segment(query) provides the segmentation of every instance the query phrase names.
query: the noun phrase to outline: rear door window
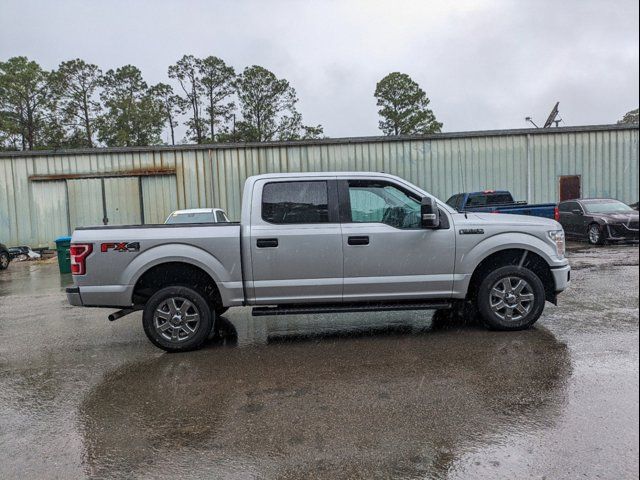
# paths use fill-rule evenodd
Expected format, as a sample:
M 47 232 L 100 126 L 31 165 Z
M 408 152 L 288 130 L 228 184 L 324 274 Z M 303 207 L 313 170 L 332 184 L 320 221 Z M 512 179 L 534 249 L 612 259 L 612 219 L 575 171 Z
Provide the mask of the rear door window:
M 295 182 L 276 182 L 268 183 L 264 186 L 262 194 L 262 219 L 267 222 L 275 224 L 296 224 L 329 223 L 327 181 L 297 181 Z

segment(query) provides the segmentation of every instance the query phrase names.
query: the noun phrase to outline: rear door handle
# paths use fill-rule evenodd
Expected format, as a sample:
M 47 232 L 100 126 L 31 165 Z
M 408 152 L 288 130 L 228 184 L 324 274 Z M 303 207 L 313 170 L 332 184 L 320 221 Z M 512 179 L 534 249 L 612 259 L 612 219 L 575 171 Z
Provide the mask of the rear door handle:
M 367 236 L 351 236 L 349 237 L 348 238 L 348 245 L 368 245 L 369 243 L 369 237 Z
M 256 244 L 258 248 L 271 248 L 278 247 L 278 239 L 276 238 L 260 238 L 262 239 L 257 239 L 257 240 Z

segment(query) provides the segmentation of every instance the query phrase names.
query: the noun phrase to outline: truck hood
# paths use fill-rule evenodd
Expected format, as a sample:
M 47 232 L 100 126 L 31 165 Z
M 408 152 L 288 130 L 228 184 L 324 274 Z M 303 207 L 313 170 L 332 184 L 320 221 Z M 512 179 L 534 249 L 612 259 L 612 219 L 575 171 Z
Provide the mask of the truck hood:
M 554 220 L 542 217 L 538 217 L 525 215 L 497 214 L 479 213 L 468 213 L 466 220 L 463 214 L 460 215 L 461 219 L 458 216 L 457 220 L 461 223 L 479 224 L 484 223 L 488 223 L 492 225 L 516 226 L 523 227 L 548 227 L 549 230 L 557 230 L 562 229 L 561 225 Z

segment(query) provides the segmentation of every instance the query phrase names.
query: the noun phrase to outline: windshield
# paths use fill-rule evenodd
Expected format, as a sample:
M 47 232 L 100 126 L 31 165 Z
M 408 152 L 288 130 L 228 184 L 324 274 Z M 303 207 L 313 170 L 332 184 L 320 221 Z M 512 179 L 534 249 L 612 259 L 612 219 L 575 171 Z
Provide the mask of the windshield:
M 633 212 L 634 210 L 627 205 L 619 201 L 615 200 L 604 200 L 606 201 L 590 202 L 585 202 L 584 205 L 588 213 L 596 214 L 599 213 L 616 213 Z
M 215 222 L 212 212 L 205 212 L 203 213 L 174 213 L 168 217 L 164 224 L 175 224 L 198 223 L 211 223 Z

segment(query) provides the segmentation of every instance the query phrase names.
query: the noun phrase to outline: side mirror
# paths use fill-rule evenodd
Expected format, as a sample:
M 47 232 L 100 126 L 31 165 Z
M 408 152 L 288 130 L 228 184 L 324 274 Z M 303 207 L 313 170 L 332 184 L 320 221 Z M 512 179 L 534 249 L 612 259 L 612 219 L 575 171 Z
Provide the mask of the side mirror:
M 583 215 L 583 213 L 581 209 L 573 209 L 572 212 L 573 214 L 581 216 Z
M 440 213 L 438 208 L 437 203 L 434 198 L 428 197 L 423 197 L 421 203 L 421 224 L 422 228 L 429 229 L 436 229 L 440 227 Z

